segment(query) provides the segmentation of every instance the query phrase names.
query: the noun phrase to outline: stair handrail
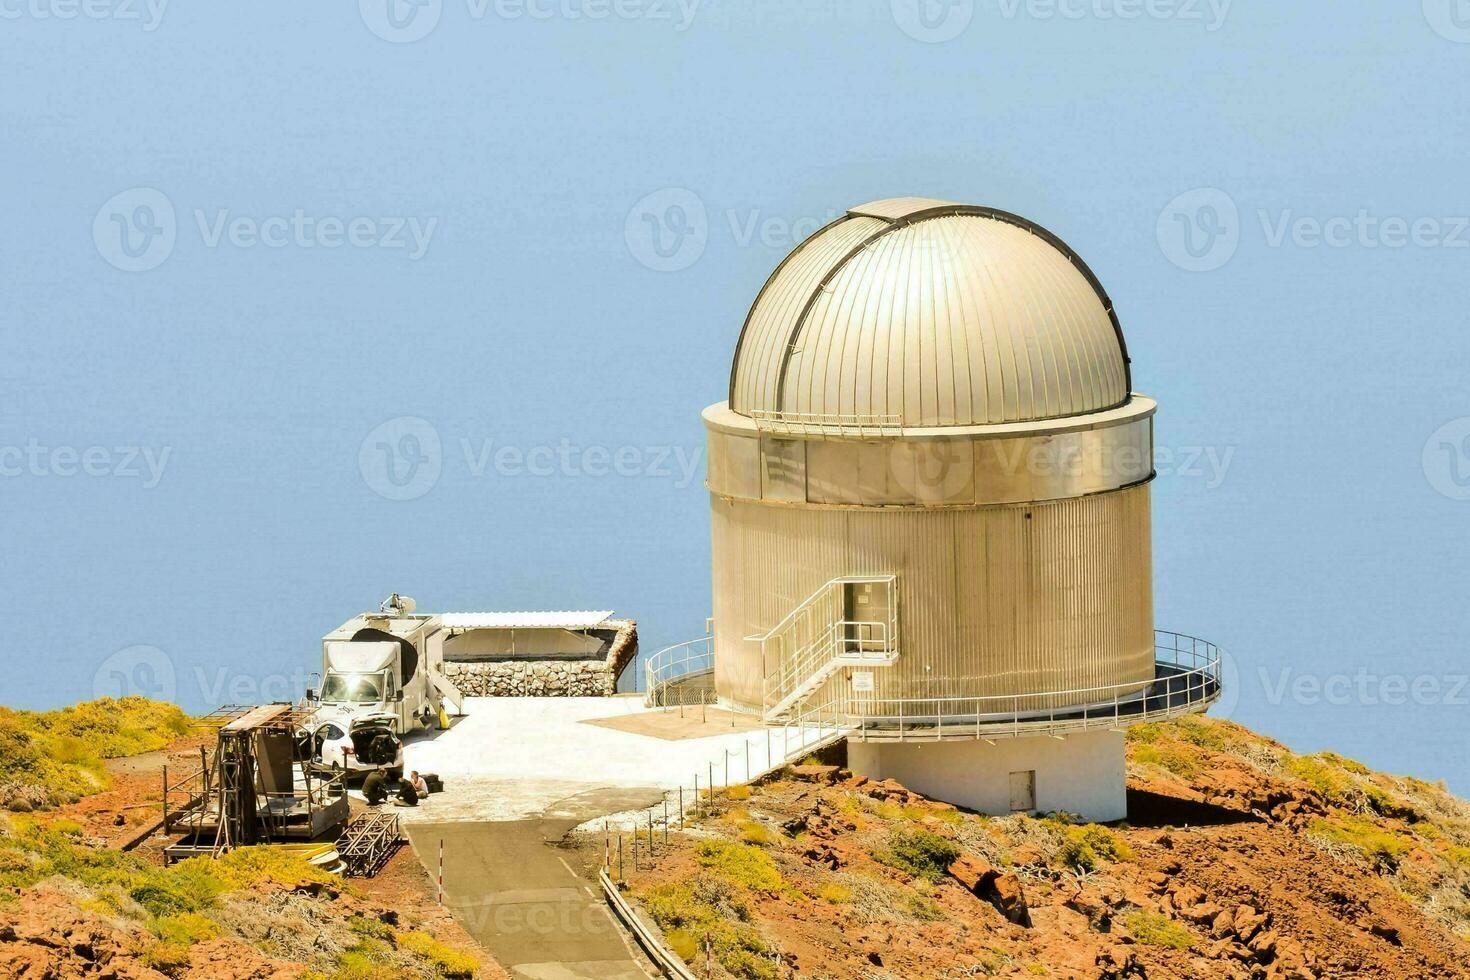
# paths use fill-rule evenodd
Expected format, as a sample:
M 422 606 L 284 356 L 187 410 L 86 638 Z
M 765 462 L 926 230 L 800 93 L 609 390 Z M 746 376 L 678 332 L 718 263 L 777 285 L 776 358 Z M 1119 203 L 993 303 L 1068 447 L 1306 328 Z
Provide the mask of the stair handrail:
M 896 574 L 838 576 L 830 579 L 787 613 L 776 625 L 763 633 L 747 637 L 747 642 L 760 642 L 763 666 L 768 662 L 768 646 L 803 623 L 802 618 L 825 605 L 827 619 L 813 629 L 814 636 L 787 655 L 783 649 L 777 651 L 778 665 L 763 675 L 764 701 L 767 710 L 783 701 L 807 679 L 830 674 L 839 658 L 852 657 L 877 663 L 891 663 L 898 652 Z M 886 620 L 851 620 L 838 616 L 833 595 L 839 587 L 853 584 L 880 584 L 890 589 Z M 866 636 L 848 637 L 846 633 L 850 627 L 878 628 L 879 651 L 869 657 L 861 647 L 874 641 Z M 860 645 L 855 655 L 850 648 L 854 640 Z

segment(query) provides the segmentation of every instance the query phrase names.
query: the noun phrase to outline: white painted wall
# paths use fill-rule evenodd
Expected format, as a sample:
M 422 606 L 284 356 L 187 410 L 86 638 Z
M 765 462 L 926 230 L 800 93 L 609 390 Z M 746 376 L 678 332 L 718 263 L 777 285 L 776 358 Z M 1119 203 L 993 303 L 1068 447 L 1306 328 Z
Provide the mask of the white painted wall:
M 1039 737 L 1000 739 L 991 744 L 981 741 L 930 743 L 848 743 L 848 763 L 853 772 L 875 779 L 890 778 L 926 796 L 992 815 L 1004 815 L 1010 812 L 1010 772 L 1035 770 L 1036 807 L 1039 812 L 1063 810 L 1096 822 L 1126 819 L 1126 771 L 1123 733 L 1102 731 L 1068 735 L 1063 738 Z

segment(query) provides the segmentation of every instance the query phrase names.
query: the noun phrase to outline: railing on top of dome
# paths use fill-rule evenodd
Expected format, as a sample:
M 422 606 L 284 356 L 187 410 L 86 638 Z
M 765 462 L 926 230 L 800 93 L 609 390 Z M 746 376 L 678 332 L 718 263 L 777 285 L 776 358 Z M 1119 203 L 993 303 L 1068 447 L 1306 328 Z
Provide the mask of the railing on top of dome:
M 645 704 L 651 707 L 680 707 L 717 703 L 713 680 L 714 661 L 713 636 L 708 635 L 664 648 L 651 655 L 644 664 L 645 680 Z
M 898 414 L 805 413 L 752 409 L 744 414 L 754 420 L 758 429 L 776 434 L 785 434 L 809 436 L 833 436 L 847 438 L 891 437 L 902 434 L 902 417 Z

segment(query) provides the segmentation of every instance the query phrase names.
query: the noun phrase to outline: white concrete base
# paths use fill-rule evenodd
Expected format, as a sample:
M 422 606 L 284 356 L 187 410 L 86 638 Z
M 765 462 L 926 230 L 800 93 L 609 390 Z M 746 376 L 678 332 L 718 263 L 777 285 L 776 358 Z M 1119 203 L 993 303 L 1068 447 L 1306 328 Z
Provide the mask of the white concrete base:
M 875 779 L 893 778 L 906 787 L 930 797 L 990 815 L 1004 815 L 1017 811 L 1025 795 L 1026 776 L 1016 777 L 1021 792 L 1013 809 L 1012 773 L 1034 772 L 1034 809 L 1028 812 L 1067 811 L 1094 822 L 1121 820 L 1127 816 L 1124 738 L 1121 732 L 1102 731 L 1073 734 L 1063 738 L 1037 737 L 938 743 L 887 743 L 848 741 L 848 764 L 853 772 Z

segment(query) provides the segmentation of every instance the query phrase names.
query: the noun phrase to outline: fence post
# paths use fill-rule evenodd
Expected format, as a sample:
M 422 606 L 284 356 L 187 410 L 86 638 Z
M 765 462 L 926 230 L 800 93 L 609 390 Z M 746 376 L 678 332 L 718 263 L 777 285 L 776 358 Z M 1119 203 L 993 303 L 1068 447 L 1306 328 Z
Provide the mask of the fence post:
M 685 830 L 684 803 L 682 789 L 682 784 L 678 789 L 679 796 L 678 801 L 678 812 L 681 831 Z M 697 789 L 696 791 L 696 799 L 697 797 Z
M 443 904 L 443 877 L 444 855 L 444 844 L 442 836 L 438 843 L 438 862 L 437 885 L 437 903 L 442 906 Z

